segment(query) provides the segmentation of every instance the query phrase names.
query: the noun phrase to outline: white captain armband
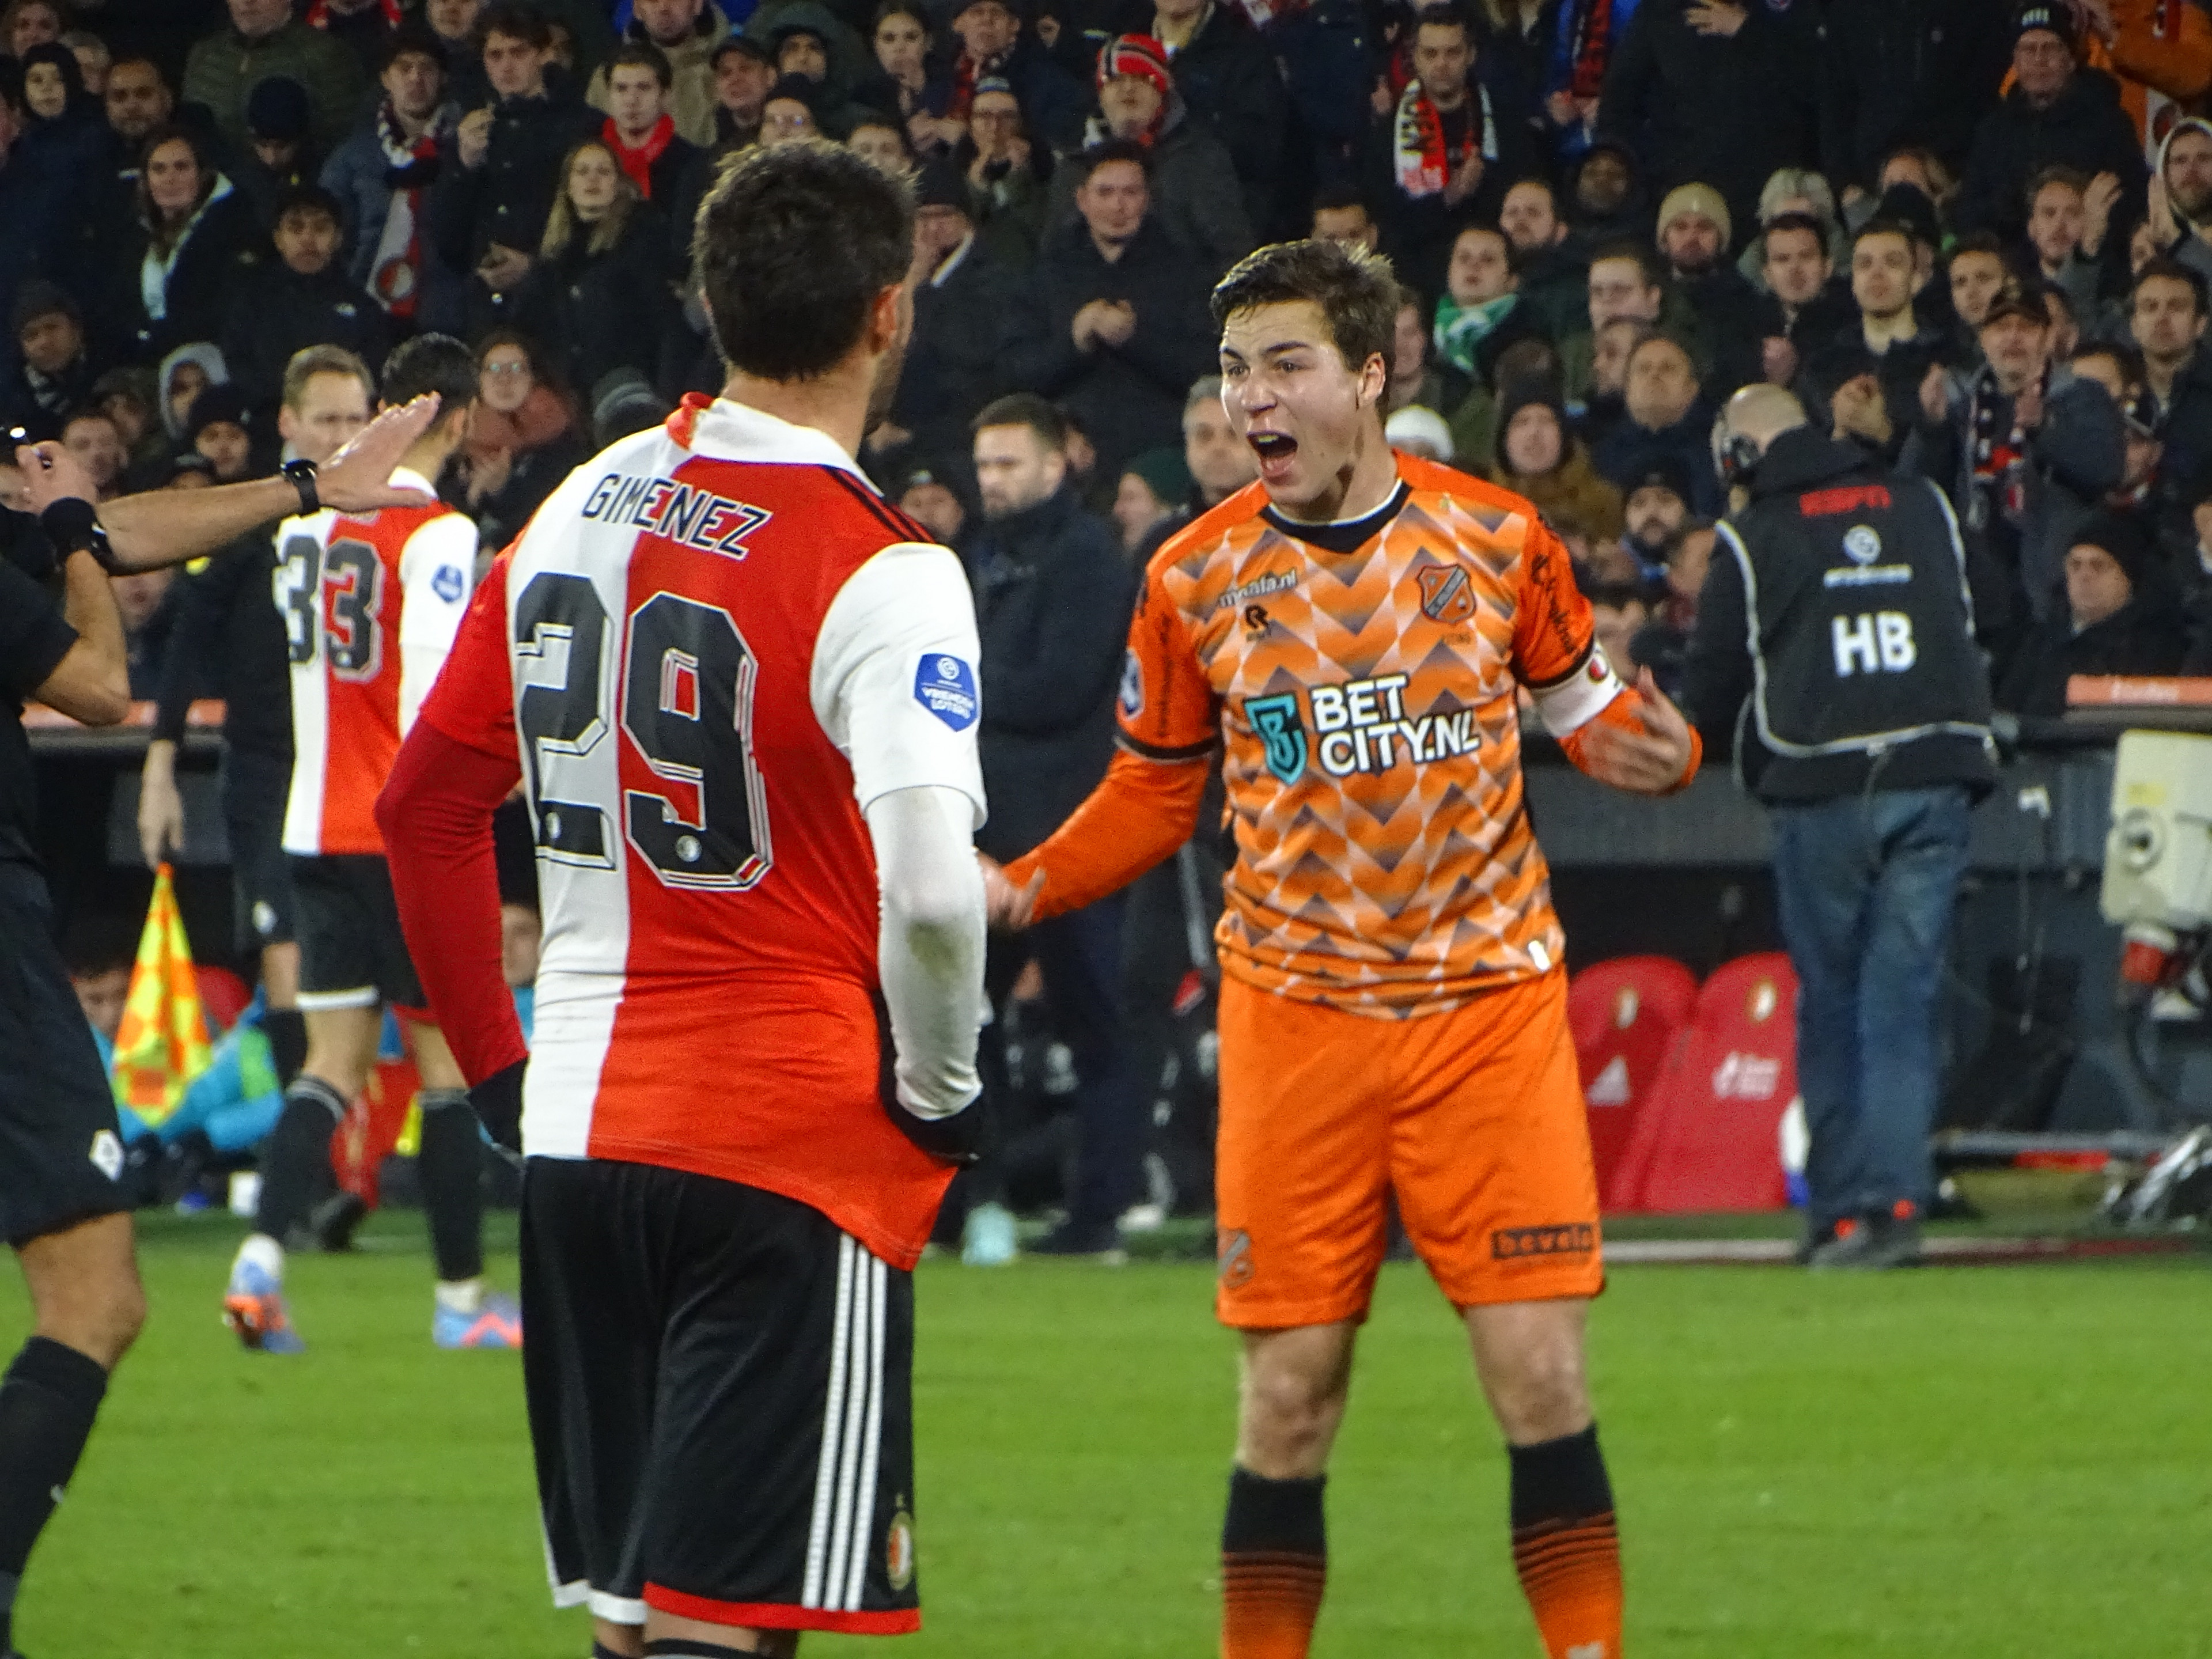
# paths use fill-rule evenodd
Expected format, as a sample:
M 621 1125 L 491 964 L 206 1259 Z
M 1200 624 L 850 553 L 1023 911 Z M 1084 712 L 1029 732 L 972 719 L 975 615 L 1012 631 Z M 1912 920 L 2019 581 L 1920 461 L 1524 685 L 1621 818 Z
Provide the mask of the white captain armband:
M 1563 739 L 1595 718 L 1626 687 L 1616 675 L 1602 647 L 1593 641 L 1588 655 L 1568 677 L 1548 686 L 1532 690 L 1532 696 L 1547 732 L 1556 739 Z

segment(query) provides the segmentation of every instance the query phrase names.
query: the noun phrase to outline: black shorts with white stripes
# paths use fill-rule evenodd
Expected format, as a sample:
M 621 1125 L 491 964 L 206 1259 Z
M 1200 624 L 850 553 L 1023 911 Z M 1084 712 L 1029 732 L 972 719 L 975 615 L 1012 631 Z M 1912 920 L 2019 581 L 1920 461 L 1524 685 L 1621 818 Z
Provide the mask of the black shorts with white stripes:
M 555 1601 L 620 1623 L 642 1623 L 647 1608 L 736 1627 L 890 1634 L 918 1629 L 910 1393 L 913 1317 L 912 1276 L 878 1260 L 814 1208 L 772 1193 L 702 1175 L 629 1163 L 532 1158 L 524 1179 L 522 1271 L 528 1407 Z

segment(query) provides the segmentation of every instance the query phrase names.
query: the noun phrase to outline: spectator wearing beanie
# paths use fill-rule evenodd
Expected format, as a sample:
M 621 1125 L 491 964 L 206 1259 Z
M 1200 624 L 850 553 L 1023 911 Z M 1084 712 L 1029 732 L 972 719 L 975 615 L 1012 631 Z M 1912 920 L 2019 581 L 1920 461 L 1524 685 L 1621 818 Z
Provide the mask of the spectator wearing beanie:
M 635 0 L 623 46 L 651 48 L 662 55 L 667 68 L 668 111 L 676 135 L 694 148 L 706 148 L 716 142 L 716 91 L 714 60 L 716 49 L 732 33 L 728 18 L 713 0 Z M 611 116 L 616 113 L 611 75 L 616 58 L 611 58 L 592 74 L 586 94 L 586 102 Z
M 270 76 L 256 85 L 249 95 L 246 118 L 251 141 L 247 150 L 232 159 L 226 170 L 234 185 L 246 194 L 258 224 L 273 228 L 278 204 L 301 185 L 313 184 L 320 170 L 319 159 L 309 143 L 313 121 L 307 90 L 289 76 Z
M 260 263 L 240 286 L 221 340 L 233 380 L 265 429 L 273 429 L 287 367 L 298 352 L 316 345 L 346 349 L 377 373 L 392 342 L 388 313 L 347 274 L 338 258 L 342 234 L 337 201 L 319 185 L 304 185 L 289 191 L 278 208 L 271 240 L 275 258 Z
M 1775 167 L 1808 165 L 1814 158 L 1817 112 L 1817 23 L 1810 5 L 1708 5 L 1705 0 L 1643 0 L 1608 63 L 1599 117 L 1601 132 L 1637 146 L 1664 188 L 1700 179 L 1719 190 L 1736 226 L 1753 225 L 1760 188 Z
M 1181 451 L 1170 446 L 1146 452 L 1123 465 L 1112 512 L 1124 551 L 1133 555 L 1158 526 L 1180 517 L 1194 485 Z
M 235 385 L 220 385 L 209 386 L 194 399 L 184 434 L 185 447 L 208 462 L 217 483 L 234 483 L 248 477 L 252 469 L 252 415 L 247 399 Z
M 1052 161 L 1049 149 L 1033 142 L 1010 82 L 991 76 L 976 82 L 970 100 L 967 137 L 956 145 L 952 159 L 969 191 L 970 214 L 981 240 L 1006 268 L 1024 274 L 1031 270 L 1043 234 L 1048 200 L 1043 177 Z M 1067 169 L 1079 178 L 1079 165 Z
M 1029 29 L 1023 0 L 951 0 L 946 21 L 962 45 L 947 81 L 936 91 L 930 113 L 953 121 L 971 121 L 973 103 L 986 81 L 1003 81 L 1019 106 L 1024 128 L 1031 138 L 1059 149 L 1073 149 L 1081 143 L 1085 99 L 1084 83 L 1057 62 Z
M 1173 440 L 1187 388 L 1213 362 L 1217 337 L 1205 307 L 1208 284 L 1200 267 L 1158 226 L 1150 213 L 1146 157 L 1140 147 L 1112 142 L 1085 152 L 1078 163 L 1085 172 L 1077 198 L 1082 222 L 1051 236 L 1041 250 L 1006 349 L 1007 380 L 1015 386 L 1066 404 L 1097 445 L 1099 471 L 1112 478 L 1126 458 Z
M 1097 58 L 1096 77 L 1100 112 L 1086 125 L 1085 145 L 1115 140 L 1140 144 L 1150 156 L 1153 210 L 1164 229 L 1200 262 L 1212 282 L 1255 246 L 1235 165 L 1221 142 L 1190 119 L 1160 43 L 1143 35 L 1121 35 L 1109 40 Z M 1074 168 L 1055 171 L 1048 223 L 1058 228 L 1075 221 Z
M 1621 535 L 1625 520 L 1620 489 L 1600 476 L 1579 440 L 1570 434 L 1563 402 L 1549 386 L 1512 385 L 1501 391 L 1492 476 L 1500 485 L 1527 499 L 1548 518 L 1579 523 L 1595 545 L 1613 542 Z
M 137 215 L 117 248 L 105 310 L 112 336 L 130 342 L 130 355 L 138 361 L 156 361 L 181 343 L 217 337 L 243 264 L 263 239 L 246 198 L 210 161 L 196 137 L 173 127 L 149 138 L 140 182 Z
M 1413 73 L 1393 106 L 1372 128 L 1369 143 L 1367 195 L 1385 206 L 1385 240 L 1401 279 L 1428 295 L 1442 293 L 1454 236 L 1468 222 L 1495 223 L 1507 188 L 1515 179 L 1535 169 L 1536 156 L 1528 112 L 1512 107 L 1486 76 L 1474 28 L 1462 14 L 1448 5 L 1429 5 L 1414 15 L 1411 62 Z
M 289 0 L 228 0 L 228 25 L 193 46 L 186 63 L 180 100 L 206 107 L 225 140 L 241 147 L 251 139 L 246 112 L 252 88 L 270 76 L 288 76 L 307 90 L 312 117 L 312 137 L 319 150 L 337 143 L 368 101 L 368 80 L 361 62 L 343 42 L 295 17 Z
M 575 143 L 596 131 L 602 119 L 548 71 L 553 67 L 550 32 L 541 15 L 519 5 L 501 5 L 487 14 L 483 23 L 482 58 L 494 102 L 463 114 L 440 161 L 438 176 L 429 192 L 429 228 L 439 257 L 455 271 L 475 274 L 489 288 L 501 294 L 519 286 L 542 239 L 567 155 Z
M 1441 465 L 1451 465 L 1455 459 L 1455 447 L 1450 428 L 1440 412 L 1424 405 L 1410 404 L 1392 413 L 1384 423 L 1385 440 L 1392 449 Z
M 2014 15 L 2013 86 L 1979 125 L 1951 214 L 1959 229 L 1991 229 L 2010 242 L 2026 234 L 2027 181 L 2051 166 L 2071 167 L 2088 177 L 2109 172 L 2121 180 L 2121 197 L 2112 215 L 2112 232 L 2124 240 L 2143 213 L 2148 173 L 2141 137 L 2120 106 L 2113 77 L 2081 64 L 2075 15 L 2067 0 L 2030 0 Z
M 21 428 L 33 443 L 58 438 L 61 423 L 70 413 L 90 402 L 99 368 L 90 354 L 82 311 L 73 297 L 55 283 L 33 278 L 17 289 L 12 313 L 11 337 L 16 347 L 14 363 L 6 374 L 4 402 L 0 402 L 0 424 Z
M 2151 550 L 2142 531 L 2130 517 L 2101 511 L 2075 528 L 2063 561 L 2065 603 L 2038 623 L 1996 688 L 1996 705 L 2025 715 L 2057 716 L 2066 710 L 2066 681 L 2073 675 L 2167 675 L 2179 672 L 2188 646 L 2184 619 L 2171 601 L 2148 590 L 2153 580 Z
M 395 318 L 407 323 L 426 311 L 425 322 L 435 322 L 457 313 L 459 276 L 438 259 L 428 233 L 427 204 L 441 165 L 441 146 L 452 132 L 459 112 L 446 98 L 446 50 L 440 38 L 426 28 L 404 26 L 390 36 L 378 79 L 383 95 L 376 110 L 334 151 L 322 170 L 320 184 L 339 204 L 346 233 L 348 274 Z
M 871 441 L 871 447 L 885 452 L 908 441 L 927 455 L 951 455 L 963 451 L 975 416 L 1002 390 L 1002 350 L 1007 319 L 1020 300 L 1020 280 L 994 257 L 977 234 L 969 210 L 969 194 L 951 162 L 935 159 L 921 167 L 916 187 L 916 242 L 925 275 L 915 286 L 914 332 L 888 423 Z
M 1756 328 L 1760 295 L 1725 257 L 1735 236 L 1729 205 L 1717 190 L 1703 183 L 1679 185 L 1662 202 L 1656 241 L 1666 270 L 1665 283 L 1697 319 L 1698 332 L 1712 359 L 1705 389 L 1717 402 L 1763 374 L 1763 365 Z

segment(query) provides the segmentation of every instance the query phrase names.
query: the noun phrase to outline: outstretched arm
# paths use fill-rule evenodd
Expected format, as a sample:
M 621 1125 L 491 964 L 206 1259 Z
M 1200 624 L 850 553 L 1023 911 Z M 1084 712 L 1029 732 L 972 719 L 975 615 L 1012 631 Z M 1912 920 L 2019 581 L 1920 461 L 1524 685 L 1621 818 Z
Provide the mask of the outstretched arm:
M 1208 770 L 1204 757 L 1173 763 L 1149 759 L 1125 749 L 1116 753 L 1103 780 L 1061 827 L 1042 845 L 1000 870 L 986 865 L 993 924 L 1009 930 L 1082 908 L 1121 888 L 1175 853 L 1195 831 Z

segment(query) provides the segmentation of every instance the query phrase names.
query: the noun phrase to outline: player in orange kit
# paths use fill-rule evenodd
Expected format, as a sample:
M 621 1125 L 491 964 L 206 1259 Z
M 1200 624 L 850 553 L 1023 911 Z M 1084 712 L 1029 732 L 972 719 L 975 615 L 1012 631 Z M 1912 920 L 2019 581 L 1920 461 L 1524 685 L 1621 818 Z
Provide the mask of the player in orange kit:
M 1618 1659 L 1623 1601 L 1613 1505 L 1583 1377 L 1587 1303 L 1601 1287 L 1597 1196 L 1566 1010 L 1562 939 L 1523 801 L 1516 696 L 1526 686 L 1546 726 L 1584 772 L 1633 793 L 1663 794 L 1688 782 L 1700 755 L 1697 737 L 1649 678 L 1624 686 L 1598 647 L 1564 546 L 1527 501 L 1449 469 L 1393 453 L 1382 431 L 1397 293 L 1386 261 L 1327 241 L 1268 246 L 1236 266 L 1213 293 L 1228 415 L 1259 459 L 1260 479 L 1174 536 L 1151 562 L 1139 600 L 1120 703 L 1120 750 L 1101 786 L 1042 848 L 989 877 L 994 921 L 1009 927 L 1088 904 L 1165 857 L 1191 835 L 1217 743 L 1237 845 L 1221 926 L 1218 1312 L 1244 1336 L 1239 1428 L 1223 1537 L 1224 1659 L 1303 1659 L 1325 1583 L 1322 1476 L 1347 1395 L 1353 1344 L 1383 1253 L 1391 1190 L 1416 1249 L 1467 1323 L 1479 1378 L 1510 1449 L 1513 1547 L 1522 1584 L 1552 1659 Z

